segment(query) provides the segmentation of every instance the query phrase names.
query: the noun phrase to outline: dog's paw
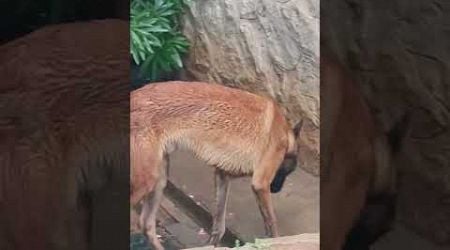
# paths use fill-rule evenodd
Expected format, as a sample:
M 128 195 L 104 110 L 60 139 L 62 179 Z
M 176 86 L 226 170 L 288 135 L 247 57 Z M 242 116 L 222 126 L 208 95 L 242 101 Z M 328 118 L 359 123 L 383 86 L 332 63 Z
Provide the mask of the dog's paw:
M 221 239 L 221 236 L 218 234 L 211 234 L 211 235 L 208 240 L 207 243 L 208 245 L 212 245 L 217 246 L 219 243 Z

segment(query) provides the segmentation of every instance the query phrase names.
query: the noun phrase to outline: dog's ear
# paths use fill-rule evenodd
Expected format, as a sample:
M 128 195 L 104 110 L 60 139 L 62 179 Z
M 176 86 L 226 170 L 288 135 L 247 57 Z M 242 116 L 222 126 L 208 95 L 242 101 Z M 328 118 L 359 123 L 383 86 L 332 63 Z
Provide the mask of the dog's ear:
M 410 135 L 412 128 L 412 123 L 411 121 L 412 113 L 411 111 L 407 111 L 402 117 L 387 133 L 387 137 L 391 150 L 392 153 L 397 153 L 402 149 L 405 139 Z
M 294 135 L 297 138 L 298 137 L 303 126 L 303 119 L 301 119 L 294 127 L 293 129 Z

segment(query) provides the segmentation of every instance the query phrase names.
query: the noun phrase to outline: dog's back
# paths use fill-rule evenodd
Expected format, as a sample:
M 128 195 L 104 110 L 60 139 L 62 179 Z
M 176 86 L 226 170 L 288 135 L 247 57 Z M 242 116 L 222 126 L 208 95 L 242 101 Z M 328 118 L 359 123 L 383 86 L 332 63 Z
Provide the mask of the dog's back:
M 138 169 L 144 159 L 137 159 L 145 154 L 152 154 L 151 161 L 160 162 L 164 153 L 168 153 L 179 146 L 189 149 L 198 157 L 210 165 L 218 167 L 230 174 L 242 175 L 251 174 L 258 165 L 268 144 L 276 144 L 294 151 L 294 136 L 279 107 L 270 99 L 244 91 L 219 85 L 199 82 L 166 82 L 150 84 L 133 92 L 131 96 L 131 143 L 134 148 L 132 159 L 132 172 L 136 173 L 135 178 L 147 183 L 153 177 L 149 174 L 143 179 L 142 171 L 150 172 L 148 170 Z M 153 146 L 147 146 L 147 152 L 142 152 L 142 143 L 144 139 Z

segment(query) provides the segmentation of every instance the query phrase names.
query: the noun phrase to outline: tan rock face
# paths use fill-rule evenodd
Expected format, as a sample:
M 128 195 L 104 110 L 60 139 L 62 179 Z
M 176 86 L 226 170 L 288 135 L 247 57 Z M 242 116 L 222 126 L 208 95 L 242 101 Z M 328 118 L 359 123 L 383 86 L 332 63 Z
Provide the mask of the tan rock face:
M 319 169 L 319 147 L 320 103 L 319 96 L 320 92 L 319 79 L 319 1 L 303 1 L 241 0 L 237 1 L 225 0 L 219 1 L 192 1 L 184 18 L 184 28 L 183 33 L 187 36 L 191 43 L 190 53 L 185 61 L 187 78 L 219 83 L 244 89 L 257 93 L 271 96 L 286 108 L 289 120 L 294 123 L 303 118 L 309 122 L 309 128 L 304 131 L 300 158 L 301 164 L 305 169 L 318 175 Z
M 450 92 L 448 88 L 450 79 L 448 69 L 450 65 L 448 45 L 449 34 L 443 17 L 449 14 L 450 10 L 446 1 L 354 1 L 325 0 L 320 2 L 323 7 L 321 36 L 346 65 L 352 68 L 364 90 L 370 104 L 377 113 L 378 118 L 386 130 L 408 109 L 413 109 L 413 130 L 405 148 L 405 155 L 398 164 L 402 177 L 399 184 L 400 193 L 398 208 L 399 219 L 412 229 L 437 242 L 450 244 L 450 167 L 450 139 L 449 122 Z

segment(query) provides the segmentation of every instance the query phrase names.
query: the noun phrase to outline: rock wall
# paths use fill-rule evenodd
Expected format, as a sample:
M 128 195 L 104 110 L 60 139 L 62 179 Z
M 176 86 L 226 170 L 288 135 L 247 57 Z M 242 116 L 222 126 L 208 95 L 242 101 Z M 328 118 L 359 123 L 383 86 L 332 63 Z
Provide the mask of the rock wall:
M 319 1 L 261 0 L 219 0 L 217 1 L 192 1 L 185 14 L 183 32 L 187 37 L 191 44 L 190 52 L 185 61 L 186 73 L 186 78 L 219 83 L 248 90 L 257 93 L 274 97 L 287 111 L 287 115 L 292 124 L 296 122 L 305 117 L 306 124 L 301 143 L 300 165 L 311 173 L 318 174 L 319 170 L 319 134 L 320 116 L 319 111 L 320 103 L 319 96 L 320 92 L 319 79 Z
M 413 131 L 407 143 L 405 156 L 399 165 L 401 177 L 399 187 L 400 191 L 398 207 L 399 220 L 410 228 L 429 239 L 442 244 L 450 244 L 450 147 L 449 114 L 450 102 L 449 98 L 450 60 L 448 21 L 443 18 L 450 13 L 450 4 L 443 0 L 405 1 L 383 1 L 351 0 L 347 1 L 325 0 L 321 2 L 321 38 L 339 56 L 341 61 L 352 69 L 360 83 L 370 104 L 384 128 L 389 128 L 407 109 L 413 112 Z

